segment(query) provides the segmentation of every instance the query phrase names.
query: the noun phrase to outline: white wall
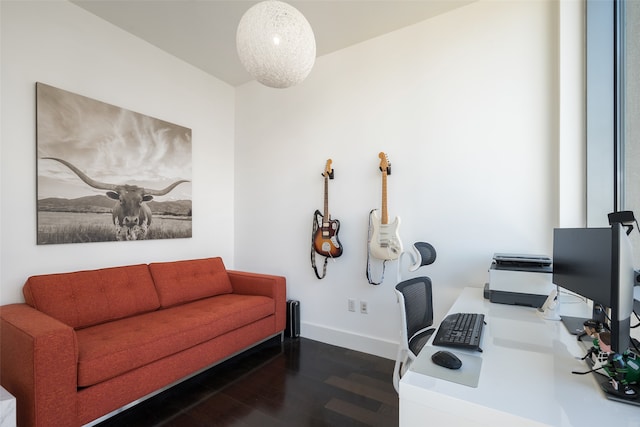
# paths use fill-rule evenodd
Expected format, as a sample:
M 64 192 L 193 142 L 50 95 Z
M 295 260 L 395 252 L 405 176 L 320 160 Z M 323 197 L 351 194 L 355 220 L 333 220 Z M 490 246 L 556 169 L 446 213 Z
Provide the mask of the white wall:
M 286 275 L 289 297 L 301 300 L 304 336 L 393 358 L 399 336 L 398 309 L 393 291 L 396 263 L 388 266 L 383 286 L 370 286 L 365 278 L 368 211 L 380 207 L 379 151 L 387 152 L 393 167 L 389 182 L 389 215 L 402 217 L 401 234 L 406 246 L 419 239 L 431 242 L 438 251 L 437 263 L 421 270 L 433 278 L 437 320 L 443 315 L 463 286 L 482 286 L 494 251 L 551 252 L 551 229 L 562 215 L 558 181 L 562 180 L 562 200 L 579 200 L 582 171 L 571 158 L 581 134 L 559 127 L 559 83 L 558 10 L 557 1 L 529 0 L 514 2 L 481 1 L 436 18 L 318 59 L 309 79 L 295 88 L 277 91 L 252 83 L 234 89 L 65 1 L 0 2 L 1 23 L 0 264 L 0 304 L 22 301 L 21 287 L 28 275 L 220 254 L 228 267 Z M 35 85 L 37 81 L 192 128 L 193 134 L 193 162 L 194 238 L 184 240 L 36 246 L 35 155 Z M 309 262 L 313 211 L 322 208 L 322 172 L 327 159 L 332 157 L 336 175 L 330 183 L 330 211 L 341 223 L 340 239 L 345 247 L 344 256 L 329 264 L 325 280 L 316 279 Z M 369 301 L 369 315 L 347 312 L 347 298 Z M 581 78 L 566 72 L 573 85 L 563 92 L 569 100 Z M 568 102 L 560 110 L 571 116 L 578 110 Z M 572 166 L 559 174 L 567 160 Z
M 233 188 L 234 88 L 167 54 L 66 1 L 1 1 L 1 46 L 1 176 L 0 236 L 0 304 L 22 301 L 21 287 L 29 275 L 139 263 L 221 255 L 229 268 L 234 263 L 233 212 L 234 197 Z M 37 81 L 187 127 L 192 129 L 193 181 L 193 238 L 188 239 L 36 246 L 36 180 L 35 85 Z
M 302 335 L 392 358 L 399 338 L 399 314 L 393 287 L 396 281 L 396 263 L 389 263 L 383 285 L 373 287 L 365 279 L 368 212 L 381 204 L 378 152 L 386 152 L 392 165 L 388 198 L 390 219 L 401 216 L 400 233 L 406 247 L 416 241 L 430 241 L 439 253 L 436 262 L 420 271 L 433 279 L 436 317 L 439 321 L 463 286 L 481 287 L 488 279 L 488 269 L 494 252 L 551 253 L 552 230 L 559 217 L 558 185 L 559 117 L 559 9 L 556 1 L 481 1 L 427 21 L 319 58 L 309 78 L 297 87 L 276 91 L 251 82 L 236 90 L 236 205 L 235 218 L 236 266 L 242 269 L 269 270 L 288 276 L 288 297 L 301 301 Z M 323 169 L 327 159 L 332 158 L 336 177 L 329 185 L 329 210 L 341 223 L 340 237 L 345 253 L 329 265 L 326 279 L 317 280 L 309 263 L 313 212 L 323 207 Z M 347 298 L 368 301 L 369 315 L 347 311 Z M 571 187 L 567 184 L 566 195 L 573 197 Z

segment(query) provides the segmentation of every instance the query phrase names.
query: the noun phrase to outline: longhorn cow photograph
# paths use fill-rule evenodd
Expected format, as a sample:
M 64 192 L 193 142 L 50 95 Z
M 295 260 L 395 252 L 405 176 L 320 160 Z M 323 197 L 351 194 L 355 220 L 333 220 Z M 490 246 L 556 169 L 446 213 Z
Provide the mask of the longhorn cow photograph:
M 191 163 L 191 133 L 190 129 L 40 83 L 36 83 L 37 111 L 37 244 L 48 244 L 188 238 L 192 236 Z

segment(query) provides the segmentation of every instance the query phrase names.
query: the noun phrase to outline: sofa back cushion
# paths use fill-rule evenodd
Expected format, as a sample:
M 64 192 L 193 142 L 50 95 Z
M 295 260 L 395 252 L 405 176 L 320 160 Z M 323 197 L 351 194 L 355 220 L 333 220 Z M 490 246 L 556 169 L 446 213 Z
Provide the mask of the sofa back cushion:
M 168 307 L 208 297 L 232 292 L 232 287 L 221 257 L 180 261 L 148 264 L 159 296 L 161 307 Z
M 147 264 L 135 265 L 57 274 L 50 274 L 29 277 L 22 290 L 27 304 L 75 328 L 80 328 L 159 309 L 159 300 Z

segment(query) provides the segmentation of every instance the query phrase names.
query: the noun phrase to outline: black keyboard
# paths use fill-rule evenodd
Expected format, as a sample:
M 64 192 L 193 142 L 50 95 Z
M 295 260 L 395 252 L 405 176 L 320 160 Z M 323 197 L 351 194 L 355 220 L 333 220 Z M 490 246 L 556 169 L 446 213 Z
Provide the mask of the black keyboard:
M 434 345 L 455 347 L 479 350 L 480 342 L 484 325 L 484 315 L 476 313 L 456 313 L 446 316 L 440 325 L 433 342 Z

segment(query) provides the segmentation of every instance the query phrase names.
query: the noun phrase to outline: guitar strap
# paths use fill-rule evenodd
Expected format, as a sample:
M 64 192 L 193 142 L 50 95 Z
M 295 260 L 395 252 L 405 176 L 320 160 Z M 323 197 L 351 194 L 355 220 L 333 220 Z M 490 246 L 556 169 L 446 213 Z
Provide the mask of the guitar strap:
M 367 251 L 367 265 L 366 276 L 368 280 L 369 284 L 376 285 L 380 285 L 384 280 L 384 276 L 386 265 L 387 260 L 383 260 L 382 267 L 382 272 L 381 277 L 379 282 L 374 282 L 371 278 L 371 272 L 370 249 L 370 245 L 373 231 L 372 216 L 375 209 L 372 209 L 369 214 L 369 226 L 368 230 Z
M 316 256 L 317 252 L 315 251 L 314 242 L 314 237 L 318 229 L 318 225 L 321 221 L 322 215 L 317 209 L 314 214 L 313 223 L 313 227 L 311 241 L 311 263 L 314 270 L 315 274 L 318 279 L 322 279 L 325 277 L 328 260 L 328 257 L 325 257 L 323 267 L 322 275 L 320 275 L 316 266 Z

